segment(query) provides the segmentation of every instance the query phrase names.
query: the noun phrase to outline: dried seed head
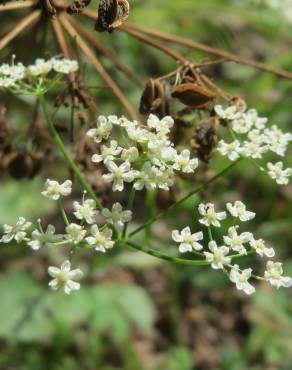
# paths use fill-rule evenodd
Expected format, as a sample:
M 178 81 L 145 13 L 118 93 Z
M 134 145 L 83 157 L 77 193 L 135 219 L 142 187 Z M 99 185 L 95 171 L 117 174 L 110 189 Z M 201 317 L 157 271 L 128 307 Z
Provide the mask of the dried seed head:
M 100 0 L 99 5 L 98 14 L 98 18 L 96 22 L 95 29 L 100 32 L 104 32 L 106 31 L 111 32 L 118 27 L 128 18 L 129 14 L 129 4 L 127 0 Z
M 209 161 L 218 142 L 216 133 L 219 125 L 219 119 L 216 117 L 209 117 L 199 122 L 198 127 L 197 125 L 196 131 L 191 141 L 191 145 L 193 149 L 197 151 L 198 156 L 202 161 L 207 162 Z
M 238 96 L 234 97 L 230 101 L 232 105 L 236 106 L 238 111 L 244 113 L 247 109 L 247 104 L 245 100 L 240 97 L 236 97 Z
M 28 178 L 32 178 L 37 174 L 41 167 L 42 162 L 44 158 L 43 154 L 39 153 L 33 155 L 23 152 L 13 152 L 8 154 L 3 158 L 2 163 L 2 167 L 6 169 L 11 176 L 16 179 Z
M 154 114 L 161 118 L 169 114 L 169 101 L 167 95 L 168 95 L 166 91 L 166 86 L 157 80 L 150 79 L 147 83 L 142 94 L 140 102 L 140 107 L 139 109 L 140 113 L 145 114 L 153 113 Z
M 200 85 L 196 83 L 192 83 L 188 82 L 189 83 L 184 83 L 176 87 L 173 93 L 172 92 L 172 97 L 176 98 L 182 103 L 188 106 L 199 108 L 203 108 L 207 106 L 211 102 L 215 99 L 216 95 L 210 91 Z

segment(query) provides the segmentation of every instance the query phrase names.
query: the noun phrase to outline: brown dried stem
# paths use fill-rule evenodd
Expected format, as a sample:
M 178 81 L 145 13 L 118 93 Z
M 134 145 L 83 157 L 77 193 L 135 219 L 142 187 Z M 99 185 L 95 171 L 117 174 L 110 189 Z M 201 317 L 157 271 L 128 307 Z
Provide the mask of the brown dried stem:
M 79 33 L 89 41 L 98 51 L 104 55 L 121 71 L 131 80 L 137 85 L 140 87 L 142 86 L 142 83 L 135 73 L 133 71 L 120 61 L 118 55 L 109 49 L 103 46 L 96 37 L 96 36 L 91 33 L 86 29 L 78 22 L 72 18 L 70 18 L 70 21 L 73 26 L 77 29 L 78 29 Z
M 32 1 L 28 0 L 28 1 L 19 2 L 19 1 L 10 2 L 10 3 L 0 6 L 0 12 L 8 11 L 17 9 L 18 10 L 28 8 L 30 8 L 38 4 L 38 2 L 36 1 Z
M 128 22 L 126 27 L 136 31 L 145 33 L 149 35 L 154 36 L 163 40 L 167 41 L 192 48 L 206 53 L 212 55 L 223 58 L 229 61 L 250 66 L 257 69 L 261 70 L 265 72 L 272 73 L 278 76 L 283 78 L 292 79 L 292 74 L 286 71 L 279 68 L 269 66 L 262 63 L 257 62 L 251 59 L 245 58 L 240 57 L 234 54 L 215 48 L 209 46 L 204 44 L 172 35 L 159 31 L 136 25 Z M 123 28 L 124 26 L 120 27 Z
M 0 50 L 4 48 L 6 46 L 19 34 L 26 28 L 31 26 L 33 24 L 39 19 L 41 15 L 41 11 L 39 10 L 35 10 L 35 11 L 26 17 L 21 21 L 19 22 L 15 28 L 14 28 L 6 35 L 0 40 Z
M 138 119 L 138 115 L 134 108 L 133 108 L 115 82 L 104 68 L 97 58 L 93 51 L 89 48 L 86 42 L 82 39 L 78 33 L 71 24 L 67 16 L 61 13 L 59 16 L 59 18 L 63 26 L 70 36 L 75 39 L 77 44 L 84 53 L 92 63 L 101 76 L 112 89 L 114 93 L 118 98 L 132 119 Z
M 149 45 L 161 50 L 162 51 L 170 56 L 176 60 L 181 62 L 184 63 L 189 63 L 189 62 L 185 57 L 164 45 L 145 36 L 139 32 L 134 31 L 130 29 L 126 25 L 122 25 L 116 29 L 125 32 L 134 37 Z M 94 20 L 98 17 L 97 13 L 87 9 L 86 8 L 82 14 Z

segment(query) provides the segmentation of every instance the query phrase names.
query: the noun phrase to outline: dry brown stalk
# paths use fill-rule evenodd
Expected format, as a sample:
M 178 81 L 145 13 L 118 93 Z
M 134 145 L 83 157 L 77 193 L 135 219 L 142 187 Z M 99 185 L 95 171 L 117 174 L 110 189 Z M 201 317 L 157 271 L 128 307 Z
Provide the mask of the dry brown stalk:
M 59 18 L 55 18 L 52 22 L 53 27 L 56 38 L 61 50 L 63 54 L 66 58 L 70 59 L 70 53 L 67 41 L 66 40 L 62 27 L 58 19 Z
M 168 34 L 161 31 L 145 28 L 147 27 L 139 26 L 127 22 L 127 27 L 138 32 L 142 32 L 156 37 L 166 41 L 178 44 L 189 47 L 194 49 L 199 50 L 208 54 L 217 56 L 236 63 L 241 64 L 247 65 L 252 67 L 266 72 L 275 74 L 282 78 L 292 79 L 292 74 L 286 71 L 279 68 L 269 66 L 262 63 L 257 62 L 251 59 L 245 58 L 240 57 L 234 54 L 215 48 L 187 39 Z M 120 27 L 123 28 L 124 26 Z
M 79 33 L 84 37 L 100 52 L 104 55 L 121 71 L 138 86 L 140 87 L 143 85 L 142 83 L 135 73 L 123 63 L 120 61 L 118 55 L 116 54 L 111 50 L 103 46 L 96 37 L 96 35 L 94 35 L 86 29 L 78 22 L 74 19 L 70 17 L 70 21 L 75 28 L 78 29 Z
M 24 1 L 20 2 L 18 1 L 11 2 L 7 4 L 4 5 L 6 6 L 0 6 L 0 12 L 8 11 L 18 9 L 16 10 L 21 9 L 30 8 L 38 4 L 38 3 L 39 2 L 31 0 L 33 1 L 27 0 L 29 1 Z
M 164 45 L 145 36 L 139 32 L 134 31 L 128 28 L 126 24 L 119 26 L 117 29 L 121 31 L 125 32 L 142 41 L 142 42 L 154 47 L 162 51 L 170 56 L 176 60 L 181 62 L 184 63 L 189 63 L 189 62 L 185 57 Z M 98 17 L 97 13 L 87 9 L 85 9 L 82 14 L 94 20 Z
M 14 28 L 6 35 L 0 40 L 0 50 L 2 49 L 6 46 L 19 34 L 27 27 L 29 27 L 33 24 L 39 19 L 41 15 L 41 11 L 40 10 L 36 10 L 30 14 L 17 24 L 15 28 Z
M 130 116 L 130 117 L 134 119 L 138 119 L 138 114 L 128 101 L 114 81 L 99 61 L 94 53 L 89 47 L 86 42 L 82 39 L 78 33 L 71 24 L 67 16 L 61 13 L 59 16 L 59 18 L 63 26 L 70 36 L 75 39 L 77 44 L 84 53 L 92 63 L 101 76 L 112 89 L 114 93 L 118 98 L 123 105 Z

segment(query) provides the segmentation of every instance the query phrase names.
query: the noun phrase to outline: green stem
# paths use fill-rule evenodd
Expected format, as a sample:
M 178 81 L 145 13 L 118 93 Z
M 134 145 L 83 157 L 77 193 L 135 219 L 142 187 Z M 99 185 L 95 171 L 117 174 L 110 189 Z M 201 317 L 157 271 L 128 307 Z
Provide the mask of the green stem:
M 143 230 L 156 221 L 164 217 L 178 206 L 187 200 L 192 196 L 204 189 L 208 187 L 208 186 L 219 178 L 221 177 L 235 166 L 240 160 L 239 158 L 238 160 L 232 163 L 217 174 L 208 180 L 204 182 L 184 197 L 175 203 L 170 206 L 169 208 L 155 216 L 154 216 L 147 221 L 142 225 L 132 232 L 131 232 L 129 236 L 132 236 Z
M 135 188 L 133 186 L 130 192 L 128 203 L 128 207 L 127 209 L 131 211 L 133 210 L 134 203 L 136 192 Z M 123 235 L 123 237 L 125 236 L 127 231 L 128 223 L 125 223 L 122 235 Z
M 119 241 L 120 244 L 125 245 L 137 250 L 145 253 L 154 257 L 170 262 L 177 264 L 183 265 L 196 266 L 206 266 L 211 265 L 209 264 L 211 263 L 206 260 L 193 260 L 185 259 L 174 257 L 172 257 L 161 252 L 145 246 L 141 246 L 131 242 L 120 240 L 122 241 Z M 247 255 L 240 254 L 236 254 L 234 255 L 230 255 L 231 259 L 235 259 L 246 256 Z M 252 251 L 247 254 L 252 254 L 253 252 Z
M 42 110 L 47 122 L 55 142 L 63 155 L 64 158 L 68 165 L 72 170 L 78 179 L 81 185 L 87 192 L 95 201 L 98 208 L 101 209 L 102 207 L 100 200 L 97 197 L 90 185 L 84 177 L 76 164 L 71 158 L 63 142 L 55 128 L 50 116 L 45 99 L 44 95 L 39 95 L 38 97 Z
M 70 224 L 64 208 L 63 204 L 61 199 L 58 200 L 58 205 L 64 221 L 65 225 L 68 226 Z

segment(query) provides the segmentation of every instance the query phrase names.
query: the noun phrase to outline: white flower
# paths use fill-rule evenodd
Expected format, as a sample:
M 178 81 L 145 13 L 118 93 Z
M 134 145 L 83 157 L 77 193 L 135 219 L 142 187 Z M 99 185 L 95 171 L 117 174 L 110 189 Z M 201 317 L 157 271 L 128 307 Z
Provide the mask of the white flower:
M 83 276 L 83 272 L 79 269 L 71 270 L 71 263 L 67 259 L 61 266 L 61 268 L 54 267 L 52 266 L 48 268 L 48 274 L 55 279 L 50 281 L 49 285 L 52 290 L 57 290 L 63 288 L 65 293 L 69 295 L 73 292 L 80 289 L 80 284 L 73 280 L 80 280 Z
M 227 256 L 229 252 L 229 248 L 225 246 L 222 246 L 218 247 L 215 241 L 210 241 L 208 245 L 209 249 L 212 252 L 204 252 L 205 257 L 206 255 L 206 260 L 211 263 L 211 267 L 214 269 L 223 269 L 225 264 L 229 264 L 231 262 L 231 258 Z
M 250 157 L 254 159 L 261 158 L 262 158 L 262 154 L 268 151 L 268 146 L 266 145 L 262 145 L 262 142 L 259 140 L 255 140 L 253 141 L 244 141 L 242 149 L 242 154 L 246 156 L 246 157 Z
M 228 143 L 224 142 L 224 140 L 220 140 L 218 144 L 217 150 L 219 151 L 221 155 L 226 156 L 232 161 L 234 161 L 238 159 L 239 158 L 242 151 L 240 144 L 241 143 L 237 140 L 232 141 L 234 142 Z
M 33 65 L 28 66 L 27 69 L 28 73 L 34 76 L 38 76 L 44 74 L 46 74 L 50 72 L 52 68 L 52 60 L 48 60 L 48 61 L 38 58 L 40 59 L 36 59 L 35 64 Z
M 67 235 L 65 235 L 65 237 L 66 239 L 74 244 L 77 244 L 81 242 L 84 238 L 86 234 L 86 230 L 81 226 L 77 224 L 73 223 L 70 224 L 65 228 Z
M 17 243 L 20 243 L 26 236 L 26 230 L 30 227 L 32 223 L 31 222 L 27 222 L 24 217 L 20 217 L 15 225 L 10 225 L 4 224 L 3 228 L 3 232 L 4 234 L 0 240 L 0 242 L 4 243 L 8 243 L 12 241 L 13 239 L 17 241 Z
M 129 210 L 123 210 L 121 204 L 117 202 L 118 203 L 114 203 L 112 207 L 112 211 L 106 208 L 102 210 L 102 214 L 106 219 L 107 222 L 114 225 L 118 230 L 122 230 L 124 226 L 125 223 L 129 222 L 132 218 L 132 212 Z
M 225 109 L 220 105 L 216 105 L 214 108 L 215 111 L 218 116 L 222 119 L 230 121 L 239 119 L 242 115 L 242 113 L 238 111 L 236 106 L 230 106 Z
M 242 290 L 247 294 L 249 295 L 254 293 L 255 289 L 248 281 L 252 274 L 252 269 L 250 268 L 241 271 L 240 272 L 239 267 L 236 263 L 236 265 L 234 265 L 230 271 L 230 275 L 229 276 L 231 281 L 236 284 L 236 286 L 238 290 Z
M 156 179 L 158 176 L 158 171 L 160 174 L 161 170 L 160 172 L 156 167 L 152 166 L 150 162 L 145 162 L 141 170 L 138 174 L 138 175 L 134 184 L 134 188 L 137 190 L 142 190 L 145 186 L 147 190 L 152 190 L 156 188 Z
M 103 140 L 105 140 L 109 138 L 112 128 L 113 127 L 111 122 L 107 120 L 105 116 L 99 116 L 97 120 L 97 127 L 91 129 L 87 131 L 87 136 L 88 136 L 93 139 L 96 143 L 100 143 Z
M 53 58 L 51 60 L 52 67 L 55 71 L 60 73 L 67 74 L 72 73 L 77 71 L 79 67 L 78 62 L 75 60 L 70 60 L 65 58 L 61 59 L 57 59 Z
M 105 228 L 102 230 L 99 229 L 97 225 L 93 225 L 91 228 L 91 233 L 92 235 L 87 237 L 86 239 L 87 243 L 93 246 L 94 246 L 96 251 L 104 252 L 108 249 L 112 249 L 114 245 L 114 241 L 110 238 L 112 238 L 112 230 Z
M 246 134 L 251 129 L 252 125 L 251 121 L 247 119 L 246 115 L 244 113 L 243 116 L 241 118 L 232 121 L 232 130 L 237 133 L 240 134 Z
M 58 200 L 62 194 L 62 196 L 67 196 L 71 194 L 72 188 L 72 183 L 70 180 L 66 180 L 65 182 L 61 184 L 56 181 L 48 179 L 47 179 L 45 183 L 45 189 L 41 194 L 46 197 L 52 200 Z
M 201 203 L 198 208 L 199 212 L 199 213 L 204 217 L 199 220 L 200 223 L 205 225 L 209 227 L 210 226 L 212 225 L 216 227 L 220 227 L 221 225 L 219 221 L 226 219 L 226 212 L 215 212 L 215 209 L 214 204 L 209 203 L 205 204 Z
M 292 174 L 292 168 L 283 169 L 283 162 L 278 162 L 274 164 L 270 162 L 267 165 L 268 171 L 269 169 L 268 173 L 271 178 L 276 180 L 276 183 L 280 185 L 287 185 L 289 182 L 289 178 Z
M 249 109 L 246 113 L 246 117 L 247 121 L 250 121 L 253 126 L 260 130 L 263 130 L 265 127 L 268 121 L 269 120 L 265 117 L 260 117 L 258 116 L 258 112 L 254 109 Z
M 121 156 L 122 160 L 127 161 L 131 163 L 136 161 L 139 157 L 139 152 L 137 148 L 135 147 L 131 147 L 128 149 L 123 149 Z
M 250 220 L 254 218 L 256 214 L 253 212 L 248 211 L 246 210 L 246 206 L 240 201 L 235 201 L 235 203 L 234 204 L 230 203 L 227 203 L 226 206 L 227 209 L 233 217 L 237 217 L 241 220 L 239 221 L 245 222 Z
M 243 244 L 248 242 L 252 240 L 253 235 L 252 234 L 248 232 L 244 232 L 240 234 L 237 233 L 237 228 L 239 228 L 239 226 L 233 226 L 228 229 L 228 236 L 223 236 L 224 242 L 227 245 L 233 250 L 236 251 L 241 254 L 247 254 L 247 251 Z
M 171 128 L 174 124 L 174 122 L 173 118 L 169 116 L 165 116 L 164 118 L 160 120 L 156 115 L 152 114 L 150 114 L 147 122 L 147 126 L 150 128 L 154 128 L 157 132 L 163 135 L 165 135 L 169 133 Z
M 101 148 L 101 154 L 94 154 L 92 157 L 92 161 L 96 163 L 102 162 L 102 160 L 105 164 L 105 162 L 110 160 L 114 160 L 114 157 L 119 155 L 122 151 L 122 148 L 119 146 L 117 141 L 115 140 L 111 140 L 110 142 L 110 146 L 108 147 L 104 145 Z
M 186 173 L 193 173 L 198 166 L 198 159 L 196 158 L 190 159 L 190 152 L 187 148 L 180 153 L 180 154 L 175 157 L 175 162 L 173 166 L 174 169 L 179 170 Z
M 38 250 L 43 247 L 50 246 L 57 242 L 62 240 L 62 235 L 56 235 L 55 232 L 55 227 L 52 225 L 48 225 L 46 231 L 42 232 L 38 230 L 37 229 L 32 232 L 32 240 L 27 244 L 34 250 Z
M 265 242 L 263 239 L 257 239 L 259 240 L 252 239 L 250 242 L 251 247 L 255 249 L 256 253 L 258 253 L 262 258 L 264 255 L 270 258 L 274 257 L 275 256 L 275 252 L 273 248 L 270 248 L 266 247 Z
M 96 219 L 98 212 L 96 209 L 96 204 L 94 200 L 92 199 L 83 200 L 81 205 L 78 201 L 74 201 L 73 206 L 74 210 L 75 210 L 74 214 L 77 219 L 81 220 L 85 220 L 88 224 L 92 224 L 96 222 Z
M 190 229 L 191 228 L 187 227 L 180 232 L 177 230 L 172 231 L 172 238 L 175 242 L 180 243 L 179 248 L 180 253 L 191 252 L 193 249 L 197 251 L 198 251 L 204 248 L 203 247 L 198 241 L 203 240 L 203 233 L 201 232 L 194 233 L 192 234 Z
M 125 162 L 118 166 L 113 161 L 109 161 L 105 164 L 110 172 L 111 173 L 105 174 L 102 176 L 105 182 L 108 183 L 113 182 L 113 186 L 112 187 L 113 191 L 122 191 L 124 188 L 124 182 L 132 182 L 139 174 L 139 172 L 131 169 L 131 165 L 129 162 Z
M 287 276 L 283 276 L 282 277 L 283 273 L 282 263 L 278 262 L 268 261 L 266 266 L 265 277 L 265 278 L 271 285 L 276 286 L 277 289 L 281 287 L 282 286 L 287 288 L 292 286 L 292 278 Z

